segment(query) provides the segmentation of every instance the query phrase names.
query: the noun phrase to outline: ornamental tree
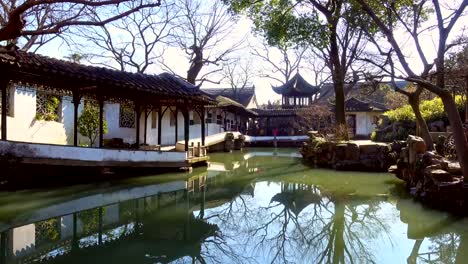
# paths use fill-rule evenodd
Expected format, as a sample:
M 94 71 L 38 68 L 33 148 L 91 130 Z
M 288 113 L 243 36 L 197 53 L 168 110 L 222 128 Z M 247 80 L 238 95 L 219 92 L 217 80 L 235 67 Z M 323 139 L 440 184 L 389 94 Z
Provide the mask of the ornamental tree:
M 78 130 L 80 134 L 88 138 L 90 143 L 89 147 L 93 146 L 99 134 L 99 109 L 97 106 L 87 103 L 78 119 Z M 107 122 L 108 121 L 104 120 L 103 125 L 104 130 L 104 134 L 108 133 L 108 127 Z

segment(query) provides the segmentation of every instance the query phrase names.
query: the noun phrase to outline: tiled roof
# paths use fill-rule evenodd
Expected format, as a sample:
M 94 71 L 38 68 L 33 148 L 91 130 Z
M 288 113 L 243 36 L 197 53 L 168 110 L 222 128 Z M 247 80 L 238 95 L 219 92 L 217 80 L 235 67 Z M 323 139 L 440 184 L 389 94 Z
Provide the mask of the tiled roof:
M 384 105 L 376 102 L 369 101 L 367 102 L 359 100 L 353 97 L 353 98 L 348 99 L 345 103 L 345 110 L 348 112 L 383 112 L 387 110 L 388 110 Z
M 241 104 L 229 98 L 222 96 L 218 96 L 216 97 L 217 105 L 214 107 L 221 107 L 225 108 L 230 109 L 234 112 L 238 112 L 247 116 L 257 116 L 257 113 L 247 108 Z
M 231 88 L 206 88 L 202 89 L 202 91 L 213 96 L 215 98 L 218 96 L 223 96 L 235 101 L 241 104 L 245 107 L 247 107 L 251 101 L 255 96 L 255 87 L 247 87 L 240 89 L 236 90 Z
M 311 96 L 315 94 L 319 91 L 319 87 L 309 84 L 298 72 L 294 77 L 284 84 L 276 87 L 272 86 L 273 90 L 277 93 L 282 95 L 291 96 Z
M 51 86 L 55 88 L 68 89 L 72 90 L 73 86 L 77 87 L 96 86 L 100 89 L 106 89 L 107 92 L 124 93 L 141 96 L 151 95 L 171 97 L 175 97 L 179 99 L 188 99 L 203 102 L 212 102 L 211 98 L 201 91 L 195 86 L 169 73 L 165 73 L 158 75 L 125 72 L 106 68 L 79 64 L 13 49 L 7 51 L 5 47 L 0 47 L 0 67 L 14 73 L 16 81 L 22 81 L 23 77 L 43 85 Z M 64 82 L 69 83 L 69 87 L 63 87 Z M 55 84 L 61 87 L 54 87 Z

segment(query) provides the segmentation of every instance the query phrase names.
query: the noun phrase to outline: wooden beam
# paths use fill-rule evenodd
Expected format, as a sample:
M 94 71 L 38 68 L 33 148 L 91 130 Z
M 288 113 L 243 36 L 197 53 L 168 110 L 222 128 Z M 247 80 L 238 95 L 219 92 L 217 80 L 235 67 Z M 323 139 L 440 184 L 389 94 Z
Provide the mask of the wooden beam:
M 98 98 L 99 110 L 99 148 L 102 148 L 103 146 L 104 124 L 104 119 L 103 115 L 104 109 L 104 99 L 101 97 Z
M 9 81 L 7 79 L 3 79 L 0 81 L 1 89 L 1 123 L 1 140 L 7 140 L 7 93 L 7 89 Z

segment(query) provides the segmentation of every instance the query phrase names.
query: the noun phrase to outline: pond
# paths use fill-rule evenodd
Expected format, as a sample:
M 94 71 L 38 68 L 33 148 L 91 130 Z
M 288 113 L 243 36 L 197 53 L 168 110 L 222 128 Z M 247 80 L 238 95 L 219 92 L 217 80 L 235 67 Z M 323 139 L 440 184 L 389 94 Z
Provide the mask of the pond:
M 176 173 L 127 179 L 115 182 L 73 186 L 43 190 L 27 190 L 0 193 L 0 263 L 259 263 L 468 263 L 468 220 L 425 208 L 407 196 L 400 181 L 385 173 L 352 173 L 310 168 L 302 164 L 296 149 L 251 149 L 241 152 L 212 154 L 209 168 L 196 168 L 190 173 Z

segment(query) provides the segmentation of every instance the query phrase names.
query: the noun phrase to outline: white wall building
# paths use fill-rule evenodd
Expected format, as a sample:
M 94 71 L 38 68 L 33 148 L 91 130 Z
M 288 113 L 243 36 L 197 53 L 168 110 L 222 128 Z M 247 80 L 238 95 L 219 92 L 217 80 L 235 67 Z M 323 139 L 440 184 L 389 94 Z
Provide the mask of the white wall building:
M 68 145 L 73 145 L 73 122 L 74 118 L 72 97 L 67 95 L 50 94 L 50 92 L 31 86 L 16 83 L 9 86 L 7 94 L 8 113 L 7 122 L 7 130 L 8 140 L 15 141 L 51 144 Z M 122 138 L 125 143 L 133 144 L 136 142 L 135 113 L 131 108 L 122 106 L 115 102 L 104 102 L 104 115 L 109 131 L 104 135 L 104 139 Z M 241 117 L 219 108 L 211 108 L 207 110 L 205 132 L 207 136 L 222 132 L 234 130 L 241 121 Z M 162 121 L 161 145 L 174 145 L 176 141 L 176 126 L 174 114 L 175 107 L 165 110 Z M 158 111 L 152 111 L 147 115 L 146 126 L 146 144 L 153 145 L 158 145 Z M 201 120 L 197 112 L 190 111 L 190 138 L 201 138 Z M 55 118 L 46 122 L 43 112 L 48 106 L 48 96 L 52 96 L 58 99 L 58 103 L 52 112 Z M 184 121 L 183 114 L 178 110 L 177 119 L 177 141 L 184 139 Z M 144 143 L 145 127 L 145 113 L 141 114 L 140 121 L 140 143 Z M 89 139 L 80 135 L 78 140 L 80 145 L 89 144 Z M 86 98 L 81 100 L 79 108 L 79 115 L 83 109 Z

